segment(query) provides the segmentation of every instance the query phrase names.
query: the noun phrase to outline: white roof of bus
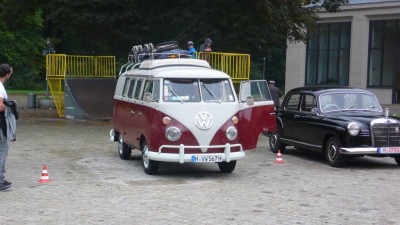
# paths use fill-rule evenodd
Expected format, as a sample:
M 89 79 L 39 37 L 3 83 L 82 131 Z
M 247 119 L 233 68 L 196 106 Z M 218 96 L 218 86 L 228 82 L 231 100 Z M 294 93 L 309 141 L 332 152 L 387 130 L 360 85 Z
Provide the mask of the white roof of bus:
M 153 77 L 176 78 L 212 78 L 229 79 L 230 77 L 226 73 L 210 68 L 209 63 L 203 60 L 189 59 L 164 59 L 160 60 L 149 60 L 142 62 L 139 68 L 131 70 L 126 72 L 126 75 L 150 76 Z
M 159 67 L 170 66 L 175 66 L 173 65 L 180 66 L 186 66 L 184 65 L 191 66 L 197 66 L 210 68 L 210 66 L 208 62 L 204 60 L 190 59 L 160 59 L 156 60 L 147 60 L 142 62 L 139 68 L 142 69 L 154 69 Z
M 154 77 L 175 78 L 213 78 L 230 79 L 229 75 L 226 74 L 220 71 L 208 68 L 188 67 L 184 66 L 186 67 L 173 67 L 158 69 L 153 72 Z

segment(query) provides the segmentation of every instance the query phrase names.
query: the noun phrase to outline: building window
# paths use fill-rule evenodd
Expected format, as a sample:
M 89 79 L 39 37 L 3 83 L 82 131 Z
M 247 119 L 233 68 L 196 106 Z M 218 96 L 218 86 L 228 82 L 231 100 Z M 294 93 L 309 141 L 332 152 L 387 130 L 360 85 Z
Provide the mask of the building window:
M 392 87 L 394 76 L 396 72 L 398 65 L 398 58 L 400 51 L 400 20 L 382 20 L 378 21 L 370 21 L 369 44 L 369 51 L 368 74 L 368 87 Z
M 343 22 L 341 23 L 327 23 L 317 24 L 317 31 L 315 34 L 311 34 L 307 46 L 306 75 L 306 85 L 324 85 L 328 84 L 335 85 L 348 86 L 349 82 L 349 67 L 350 45 L 350 40 L 351 22 Z

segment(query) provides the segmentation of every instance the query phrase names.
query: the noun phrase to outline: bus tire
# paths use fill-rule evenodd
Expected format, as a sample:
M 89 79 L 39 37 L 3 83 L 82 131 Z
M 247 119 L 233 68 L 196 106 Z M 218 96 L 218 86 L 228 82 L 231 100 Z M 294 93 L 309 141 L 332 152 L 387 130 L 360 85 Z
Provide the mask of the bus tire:
M 231 173 L 235 168 L 236 164 L 236 160 L 232 160 L 234 161 L 226 162 L 219 162 L 218 165 L 221 172 L 226 173 Z
M 143 168 L 145 173 L 150 175 L 154 175 L 158 173 L 159 166 L 159 162 L 157 161 L 152 160 L 148 158 L 149 149 L 147 143 L 145 139 L 142 144 L 141 151 L 142 149 L 142 162 Z
M 131 149 L 123 140 L 121 135 L 119 135 L 118 144 L 118 149 L 119 157 L 124 160 L 127 160 L 131 158 Z

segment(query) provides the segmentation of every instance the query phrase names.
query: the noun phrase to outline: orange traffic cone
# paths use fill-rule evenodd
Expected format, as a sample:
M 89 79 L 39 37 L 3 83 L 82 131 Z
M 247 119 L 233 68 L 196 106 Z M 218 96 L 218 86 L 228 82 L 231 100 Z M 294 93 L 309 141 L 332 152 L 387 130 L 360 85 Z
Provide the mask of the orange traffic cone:
M 282 154 L 281 154 L 280 150 L 278 150 L 277 155 L 275 162 L 277 164 L 283 164 L 284 162 L 282 158 Z
M 44 164 L 41 177 L 42 178 L 38 181 L 41 183 L 47 183 L 52 181 L 49 179 L 47 168 Z

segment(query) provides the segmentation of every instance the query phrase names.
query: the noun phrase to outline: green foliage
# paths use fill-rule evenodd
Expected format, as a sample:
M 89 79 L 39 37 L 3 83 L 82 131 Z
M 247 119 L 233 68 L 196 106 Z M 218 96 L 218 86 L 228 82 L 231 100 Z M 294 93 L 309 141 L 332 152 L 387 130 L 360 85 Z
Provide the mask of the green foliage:
M 15 88 L 25 88 L 36 87 L 40 76 L 45 76 L 41 74 L 44 69 L 44 58 L 42 54 L 44 43 L 42 36 L 43 22 L 43 14 L 41 9 L 36 7 L 25 8 L 25 7 L 22 3 L 26 1 L 10 0 L 1 0 L 0 5 L 0 63 L 8 63 L 14 68 L 14 74 L 11 78 L 9 86 Z M 32 82 L 32 84 L 27 83 Z
M 139 38 L 147 32 L 142 29 L 143 19 L 139 17 L 138 10 L 143 10 L 139 5 L 153 5 L 149 3 L 137 3 L 133 0 L 123 0 L 117 1 L 109 0 L 97 1 L 99 0 L 75 1 L 56 0 L 42 5 L 42 7 L 46 13 L 45 19 L 46 23 L 46 29 L 45 36 L 52 37 L 61 41 L 56 47 L 56 51 L 66 54 L 89 55 L 95 54 L 98 55 L 115 55 L 126 58 L 127 54 L 134 43 L 143 43 L 149 40 Z
M 264 71 L 263 67 L 263 63 L 257 63 L 253 61 L 252 60 L 251 64 L 250 79 L 253 80 L 262 80 L 264 79 L 264 75 L 263 73 Z
M 46 88 L 46 82 L 42 75 L 41 74 L 37 72 L 33 72 L 33 71 L 27 68 L 21 67 L 21 69 L 15 71 L 6 84 L 8 90 L 15 90 L 19 89 L 32 90 L 42 90 Z
M 278 45 L 285 48 L 286 38 L 297 41 L 307 39 L 303 28 L 313 25 L 314 19 L 312 10 L 304 8 L 302 0 L 255 0 L 250 3 L 245 1 L 233 0 L 219 0 L 215 1 L 199 0 L 154 0 L 150 3 L 132 0 L 115 1 L 109 0 L 67 1 L 60 0 L 41 5 L 46 14 L 46 35 L 61 40 L 56 51 L 68 54 L 107 54 L 125 58 L 130 49 L 134 45 L 152 42 L 157 43 L 172 40 L 178 40 L 183 48 L 188 40 L 194 41 L 198 49 L 206 37 L 212 38 L 214 42 L 213 47 L 214 51 L 249 53 L 254 57 L 265 57 L 269 49 Z
M 210 37 L 213 41 L 212 51 L 246 53 L 251 54 L 254 65 L 259 65 L 266 58 L 265 76 L 273 78 L 283 85 L 284 75 L 286 44 L 288 39 L 292 41 L 303 41 L 307 40 L 306 30 L 312 29 L 315 24 L 315 11 L 322 7 L 330 11 L 334 11 L 348 0 L 326 0 L 314 7 L 304 7 L 305 4 L 316 4 L 319 0 L 254 0 L 250 1 L 232 0 L 154 0 L 150 1 L 126 0 L 88 0 L 84 1 L 74 0 L 55 0 L 51 1 L 31 0 L 0 0 L 0 61 L 10 63 L 14 68 L 16 75 L 11 81 L 11 86 L 17 88 L 35 81 L 43 81 L 44 73 L 44 58 L 41 51 L 46 47 L 46 38 L 49 37 L 57 53 L 85 55 L 116 55 L 118 64 L 125 63 L 127 55 L 133 45 L 177 40 L 184 49 L 188 40 L 194 41 L 197 48 L 202 44 L 205 38 Z M 252 76 L 258 77 L 260 72 L 255 66 Z
M 345 4 L 348 3 L 348 0 L 327 0 L 323 1 L 319 0 L 304 0 L 304 5 L 309 5 L 313 6 L 314 9 L 318 10 L 323 8 L 329 12 L 334 12 L 338 11 L 340 6 Z
M 17 90 L 13 89 L 15 90 L 7 90 L 7 94 L 9 95 L 13 95 L 28 94 L 32 93 L 33 94 L 41 95 L 45 95 L 47 94 L 46 90 Z

